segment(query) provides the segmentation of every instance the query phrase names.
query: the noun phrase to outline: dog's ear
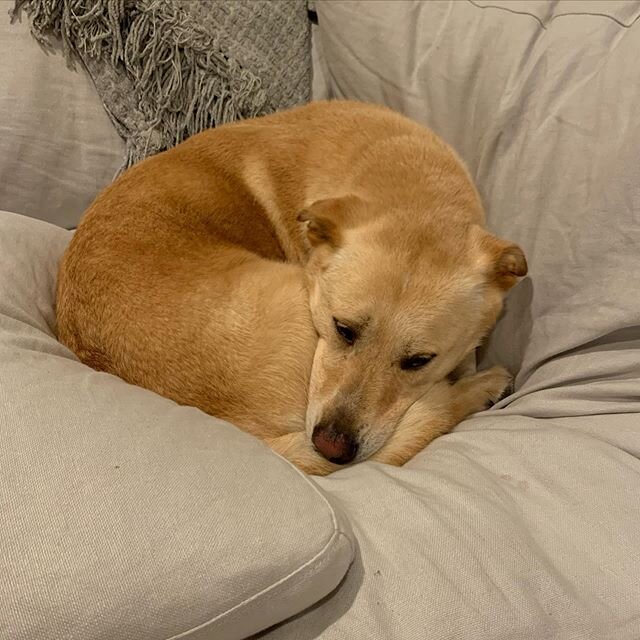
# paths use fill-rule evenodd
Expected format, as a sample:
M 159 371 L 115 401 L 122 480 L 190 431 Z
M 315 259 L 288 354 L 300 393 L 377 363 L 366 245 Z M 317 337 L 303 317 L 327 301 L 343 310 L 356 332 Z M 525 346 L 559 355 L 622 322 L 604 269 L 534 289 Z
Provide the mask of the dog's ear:
M 528 271 L 527 261 L 522 250 L 518 245 L 496 237 L 480 227 L 475 226 L 474 233 L 481 250 L 481 263 L 490 281 L 505 291 L 514 286 L 520 278 L 526 275 Z
M 322 200 L 316 202 L 299 214 L 297 220 L 306 224 L 305 230 L 307 238 L 311 246 L 315 247 L 319 245 L 326 244 L 333 248 L 337 248 L 341 242 L 341 235 L 339 227 L 332 214 L 332 209 L 331 204 L 334 200 Z
M 325 245 L 333 249 L 338 248 L 342 243 L 344 230 L 355 222 L 360 201 L 356 196 L 343 196 L 343 197 L 324 199 L 316 201 L 300 213 L 296 219 L 300 222 L 305 223 L 305 232 L 310 245 L 314 247 Z

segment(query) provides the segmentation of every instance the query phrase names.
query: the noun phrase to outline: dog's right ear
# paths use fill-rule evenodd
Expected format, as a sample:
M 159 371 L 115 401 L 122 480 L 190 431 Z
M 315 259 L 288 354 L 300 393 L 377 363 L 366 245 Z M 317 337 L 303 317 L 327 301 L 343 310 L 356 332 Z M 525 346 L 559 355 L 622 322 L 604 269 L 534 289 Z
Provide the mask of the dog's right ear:
M 324 199 L 316 201 L 300 213 L 296 219 L 300 222 L 305 223 L 306 229 L 306 235 L 310 245 L 314 248 L 324 244 L 334 250 L 342 244 L 344 230 L 355 222 L 360 201 L 356 196 L 343 196 L 343 197 Z

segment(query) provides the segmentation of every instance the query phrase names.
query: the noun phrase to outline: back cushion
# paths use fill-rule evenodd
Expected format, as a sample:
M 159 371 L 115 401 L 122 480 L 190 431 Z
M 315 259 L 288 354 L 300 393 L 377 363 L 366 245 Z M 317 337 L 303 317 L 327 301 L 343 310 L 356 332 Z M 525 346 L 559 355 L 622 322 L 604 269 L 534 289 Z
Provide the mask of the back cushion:
M 640 66 L 629 62 L 640 57 L 640 2 L 463 2 L 368 2 L 332 0 L 317 3 L 320 24 L 319 43 L 329 96 L 384 103 L 433 128 L 460 152 L 477 183 L 488 212 L 488 225 L 495 233 L 521 244 L 529 260 L 530 275 L 512 291 L 504 314 L 484 352 L 484 363 L 499 361 L 516 373 L 517 396 L 555 386 L 578 387 L 585 382 L 639 379 L 638 366 L 632 368 L 622 352 L 640 348 L 640 117 Z M 527 410 L 537 414 L 543 409 L 530 403 Z M 608 411 L 615 392 L 608 388 Z M 568 411 L 558 403 L 555 414 Z
M 101 189 L 110 183 L 124 159 L 124 145 L 110 121 L 89 78 L 79 64 L 74 71 L 68 68 L 60 52 L 44 51 L 29 32 L 29 24 L 24 11 L 20 20 L 11 25 L 5 9 L 14 3 L 2 3 L 0 17 L 0 209 L 20 213 L 69 228 L 74 227 L 85 209 Z

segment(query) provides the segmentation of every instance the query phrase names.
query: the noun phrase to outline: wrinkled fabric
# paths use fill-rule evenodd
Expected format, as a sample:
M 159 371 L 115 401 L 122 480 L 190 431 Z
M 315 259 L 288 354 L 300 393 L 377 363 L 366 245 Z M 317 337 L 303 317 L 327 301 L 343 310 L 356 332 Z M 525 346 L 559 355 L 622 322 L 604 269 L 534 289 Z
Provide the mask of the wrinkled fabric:
M 529 276 L 515 288 L 479 364 L 504 363 L 516 376 L 516 392 L 494 408 L 462 423 L 453 433 L 440 438 L 401 470 L 368 463 L 320 480 L 321 486 L 345 508 L 359 543 L 359 554 L 343 585 L 323 603 L 260 637 L 271 640 L 365 638 L 376 640 L 637 640 L 640 636 L 640 221 L 640 118 L 640 67 L 630 62 L 640 57 L 640 2 L 533 2 L 525 1 L 377 2 L 317 1 L 324 87 L 329 95 L 385 103 L 432 127 L 458 150 L 477 182 L 487 209 L 489 228 L 523 246 L 530 265 Z

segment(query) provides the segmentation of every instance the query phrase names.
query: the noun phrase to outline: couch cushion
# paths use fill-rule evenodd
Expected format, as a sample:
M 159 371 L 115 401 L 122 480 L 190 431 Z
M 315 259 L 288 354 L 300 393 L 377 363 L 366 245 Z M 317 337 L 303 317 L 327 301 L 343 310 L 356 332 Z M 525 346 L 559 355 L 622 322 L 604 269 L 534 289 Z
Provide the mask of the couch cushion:
M 60 52 L 45 52 L 30 34 L 26 15 L 11 25 L 7 14 L 12 2 L 2 2 L 0 8 L 0 171 L 0 208 L 39 218 L 67 228 L 75 227 L 81 215 L 102 188 L 110 183 L 124 159 L 124 145 L 111 123 L 88 76 L 79 65 L 74 71 L 68 68 Z
M 501 415 L 498 410 L 465 422 L 463 429 L 438 439 L 403 469 L 368 462 L 319 480 L 321 485 L 348 513 L 359 545 L 359 555 L 340 588 L 320 605 L 258 637 L 264 640 L 342 640 L 349 637 L 376 640 L 552 640 L 637 640 L 640 636 L 640 459 L 640 413 L 547 420 Z M 621 439 L 630 450 L 619 447 Z
M 331 96 L 384 103 L 434 128 L 461 153 L 477 183 L 488 211 L 489 226 L 496 232 L 523 245 L 528 258 L 531 274 L 513 292 L 486 352 L 486 363 L 500 361 L 517 374 L 516 386 L 523 392 L 540 388 L 552 376 L 554 385 L 564 384 L 544 366 L 559 356 L 605 344 L 616 345 L 625 331 L 640 324 L 640 250 L 640 165 L 637 161 L 640 121 L 636 116 L 640 83 L 640 66 L 627 64 L 640 53 L 640 3 L 622 1 L 545 3 L 530 1 L 375 2 L 320 0 L 317 4 L 320 21 L 320 39 Z M 625 377 L 625 367 L 607 373 L 607 379 Z M 566 382 L 579 383 L 580 375 L 572 375 Z
M 640 127 L 637 113 L 640 67 L 628 63 L 640 56 L 640 2 L 593 2 L 373 2 L 317 1 L 326 73 L 334 96 L 383 102 L 431 125 L 459 149 L 479 182 L 494 230 L 523 244 L 528 253 L 532 276 L 517 287 L 485 357 L 506 361 L 518 374 L 518 391 L 495 409 L 477 415 L 434 443 L 401 470 L 368 462 L 321 480 L 320 485 L 345 507 L 359 542 L 359 556 L 341 587 L 320 605 L 260 637 L 266 640 L 368 638 L 375 640 L 471 639 L 476 640 L 637 640 L 640 636 L 640 387 L 640 184 L 636 149 L 640 146 Z
M 330 592 L 344 576 L 354 554 L 347 523 L 314 483 L 256 439 L 230 425 L 82 365 L 54 337 L 53 294 L 57 264 L 71 234 L 30 218 L 2 213 L 0 217 L 0 508 L 3 517 L 0 529 L 0 637 L 18 640 L 41 638 L 89 640 L 191 638 L 242 638 L 300 611 Z

